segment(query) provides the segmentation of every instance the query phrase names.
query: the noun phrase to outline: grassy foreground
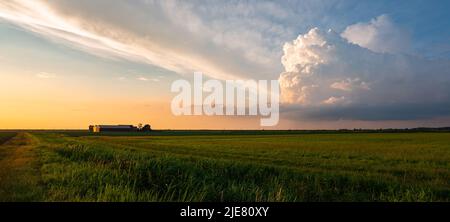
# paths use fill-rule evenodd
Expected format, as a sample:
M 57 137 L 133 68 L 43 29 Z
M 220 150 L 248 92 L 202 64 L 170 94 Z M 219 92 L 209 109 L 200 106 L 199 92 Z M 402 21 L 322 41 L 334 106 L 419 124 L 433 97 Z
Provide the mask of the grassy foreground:
M 29 133 L 22 132 L 0 146 L 0 201 L 450 201 L 450 133 L 445 133 L 337 134 L 273 135 L 221 135 L 119 136 L 72 136 L 66 133 L 37 132 Z
M 0 132 L 0 145 L 4 143 L 16 135 L 16 133 L 12 132 Z

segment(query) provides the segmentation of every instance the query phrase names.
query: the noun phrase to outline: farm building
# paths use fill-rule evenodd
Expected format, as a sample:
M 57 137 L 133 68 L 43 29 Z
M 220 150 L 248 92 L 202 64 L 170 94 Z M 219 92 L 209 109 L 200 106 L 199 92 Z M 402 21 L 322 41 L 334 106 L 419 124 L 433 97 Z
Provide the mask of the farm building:
M 133 132 L 138 131 L 138 128 L 132 125 L 93 125 L 89 126 L 89 131 L 92 132 Z

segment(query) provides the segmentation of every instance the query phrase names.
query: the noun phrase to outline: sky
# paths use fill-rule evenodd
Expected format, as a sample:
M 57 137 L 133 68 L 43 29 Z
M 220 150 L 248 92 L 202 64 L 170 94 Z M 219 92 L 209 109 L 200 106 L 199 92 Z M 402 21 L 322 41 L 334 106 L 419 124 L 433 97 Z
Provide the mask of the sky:
M 103 0 L 92 1 L 50 0 L 10 0 L 0 2 L 0 129 L 85 129 L 90 124 L 126 124 L 149 123 L 157 129 L 260 129 L 259 122 L 256 117 L 208 116 L 173 116 L 170 110 L 170 102 L 175 95 L 170 90 L 171 83 L 178 79 L 191 79 L 194 72 L 203 72 L 208 78 L 221 80 L 234 79 L 279 80 L 281 90 L 280 123 L 273 129 L 397 128 L 427 126 L 450 126 L 450 1 L 386 0 L 375 1 L 355 0 L 308 0 L 286 1 L 245 0 L 213 1 L 137 0 L 133 1 Z

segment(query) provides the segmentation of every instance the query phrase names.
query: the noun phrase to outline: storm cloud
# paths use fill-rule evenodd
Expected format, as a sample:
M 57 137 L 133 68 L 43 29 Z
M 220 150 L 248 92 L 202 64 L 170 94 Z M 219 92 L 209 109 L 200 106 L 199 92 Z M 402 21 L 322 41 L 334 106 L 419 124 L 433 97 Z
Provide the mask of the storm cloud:
M 389 50 L 376 46 L 383 41 L 373 39 L 377 36 L 366 32 L 368 40 L 377 44 L 363 44 L 364 30 L 359 23 L 357 28 L 351 26 L 341 35 L 331 30 L 326 31 L 315 28 L 284 45 L 284 54 L 281 60 L 286 72 L 281 73 L 279 79 L 281 87 L 284 115 L 291 118 L 323 119 L 372 120 L 404 120 L 429 118 L 437 116 L 448 116 L 450 112 L 450 61 L 445 59 L 433 60 L 406 54 L 401 49 Z M 389 39 L 388 30 L 380 30 L 382 39 Z M 377 23 L 388 18 L 381 17 L 370 23 Z M 398 38 L 399 33 L 393 32 L 392 38 Z M 388 24 L 388 29 L 395 29 L 394 24 Z M 358 42 L 354 39 L 360 29 Z M 378 25 L 377 28 L 383 29 L 384 25 Z

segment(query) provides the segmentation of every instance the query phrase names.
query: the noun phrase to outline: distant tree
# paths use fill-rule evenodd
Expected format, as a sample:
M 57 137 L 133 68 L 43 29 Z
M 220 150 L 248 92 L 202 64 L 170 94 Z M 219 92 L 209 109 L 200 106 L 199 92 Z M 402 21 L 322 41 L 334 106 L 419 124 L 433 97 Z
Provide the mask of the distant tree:
M 141 130 L 143 129 L 143 124 L 141 123 L 138 124 L 138 129 Z
M 143 132 L 148 132 L 152 130 L 150 125 L 148 124 L 147 124 L 143 126 L 142 129 Z

